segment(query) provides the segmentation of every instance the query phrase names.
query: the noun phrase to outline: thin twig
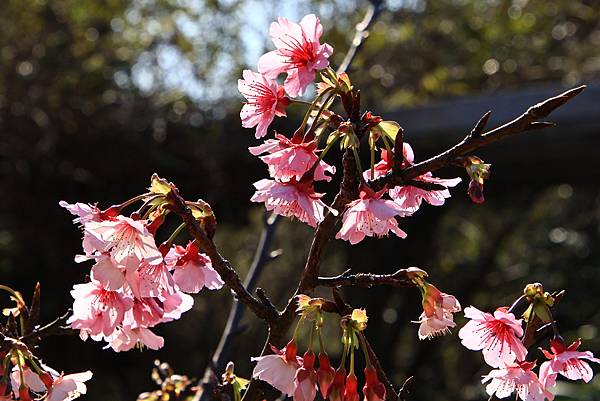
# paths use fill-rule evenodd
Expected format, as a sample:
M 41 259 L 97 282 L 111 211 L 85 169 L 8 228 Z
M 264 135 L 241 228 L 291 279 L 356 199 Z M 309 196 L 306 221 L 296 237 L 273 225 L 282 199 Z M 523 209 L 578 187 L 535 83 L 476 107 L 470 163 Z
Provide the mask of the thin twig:
M 370 273 L 364 273 L 350 274 L 350 269 L 340 275 L 333 277 L 318 277 L 318 285 L 328 287 L 352 286 L 369 287 L 377 285 L 385 285 L 395 287 L 414 287 L 415 285 L 411 278 L 411 269 L 401 269 L 392 274 L 379 275 Z
M 427 160 L 414 165 L 400 172 L 392 172 L 371 182 L 370 186 L 375 190 L 379 190 L 386 186 L 390 188 L 401 185 L 405 185 L 413 179 L 428 172 L 432 172 L 441 168 L 452 165 L 454 160 L 458 157 L 467 155 L 478 149 L 486 146 L 494 142 L 516 134 L 532 130 L 554 126 L 553 123 L 537 121 L 546 117 L 553 111 L 581 93 L 587 87 L 584 85 L 570 90 L 532 106 L 522 115 L 499 127 L 479 135 L 468 134 L 462 141 L 451 148 Z M 475 134 L 486 121 L 486 113 L 473 130 Z

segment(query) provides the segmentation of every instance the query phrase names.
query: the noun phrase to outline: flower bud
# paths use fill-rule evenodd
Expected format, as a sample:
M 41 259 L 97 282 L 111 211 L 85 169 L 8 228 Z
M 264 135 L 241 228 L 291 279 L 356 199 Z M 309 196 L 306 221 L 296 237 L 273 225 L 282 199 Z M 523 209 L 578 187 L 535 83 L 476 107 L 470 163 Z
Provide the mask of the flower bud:
M 344 368 L 341 367 L 336 370 L 333 382 L 329 388 L 328 387 L 327 398 L 331 401 L 343 401 L 344 397 L 344 393 L 345 381 L 346 372 Z
M 23 384 L 21 384 L 21 385 L 19 388 L 19 397 L 21 401 L 32 401 L 31 396 L 30 398 L 29 388 Z
M 384 401 L 386 396 L 386 390 L 384 384 L 379 381 L 376 371 L 372 366 L 367 366 L 364 370 L 366 381 L 365 385 L 363 388 L 364 401 Z
M 335 370 L 331 366 L 328 356 L 325 352 L 321 352 L 318 357 L 319 361 L 319 368 L 317 372 L 317 377 L 319 388 L 323 398 L 327 398 L 328 390 L 333 381 L 336 374 Z
M 347 376 L 344 391 L 344 401 L 359 401 L 359 396 L 357 390 L 357 379 L 354 373 L 351 373 Z

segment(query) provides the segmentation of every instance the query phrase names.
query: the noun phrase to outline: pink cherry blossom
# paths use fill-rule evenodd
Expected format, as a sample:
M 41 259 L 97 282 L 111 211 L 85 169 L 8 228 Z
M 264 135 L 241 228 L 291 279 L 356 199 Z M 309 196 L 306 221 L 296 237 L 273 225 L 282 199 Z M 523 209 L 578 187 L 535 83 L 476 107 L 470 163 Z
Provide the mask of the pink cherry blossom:
M 80 203 L 70 204 L 64 201 L 60 201 L 59 204 L 62 207 L 68 210 L 72 215 L 77 216 L 73 221 L 74 223 L 83 224 L 92 221 L 102 221 L 101 210 L 97 206 L 84 203 Z
M 297 371 L 303 363 L 302 358 L 296 356 L 297 348 L 295 342 L 292 340 L 281 350 L 271 347 L 275 354 L 251 358 L 251 360 L 257 362 L 252 374 L 252 378 L 257 378 L 266 382 L 283 393 L 293 397 L 295 390 L 295 386 L 294 382 Z
M 328 390 L 333 382 L 335 375 L 335 371 L 331 365 L 328 355 L 324 352 L 320 352 L 318 356 L 319 364 L 319 368 L 317 372 L 317 378 L 319 386 L 318 386 L 321 393 L 323 399 L 327 399 Z
M 384 191 L 376 193 L 368 188 L 364 186 L 360 193 L 360 198 L 349 203 L 343 216 L 342 227 L 336 236 L 353 244 L 360 242 L 367 236 L 375 236 L 379 237 L 387 235 L 391 231 L 401 238 L 405 238 L 407 234 L 399 228 L 395 216 L 403 217 L 407 214 L 396 204 L 389 200 L 380 199 Z
M 145 346 L 150 349 L 156 350 L 162 348 L 164 344 L 164 339 L 157 335 L 147 328 L 140 327 L 138 328 L 124 328 L 119 331 L 116 336 L 113 336 L 109 341 L 109 345 L 115 352 L 122 352 L 130 350 L 137 346 Z
M 435 206 L 440 206 L 445 203 L 445 199 L 450 198 L 450 193 L 448 189 L 442 189 L 428 190 L 413 186 L 398 186 L 390 189 L 389 193 L 390 197 L 404 210 L 410 213 L 416 212 L 419 208 L 423 200 L 429 204 Z M 457 185 L 461 182 L 461 178 L 445 179 L 435 177 L 429 172 L 416 178 L 415 181 L 420 181 L 427 183 L 437 184 L 446 187 L 453 187 Z
M 506 308 L 499 308 L 492 314 L 483 312 L 471 306 L 464 309 L 466 319 L 471 319 L 458 333 L 462 343 L 465 347 L 471 350 L 481 350 L 483 354 L 485 362 L 492 367 L 496 368 L 524 360 L 527 354 L 527 350 L 524 346 L 519 338 L 523 335 L 522 320 L 516 319 L 513 313 L 508 312 Z
M 579 339 L 567 347 L 561 339 L 553 339 L 551 342 L 551 352 L 542 349 L 542 351 L 549 360 L 544 362 L 540 367 L 540 381 L 547 387 L 555 386 L 557 374 L 560 374 L 571 380 L 582 380 L 587 383 L 593 378 L 593 372 L 589 364 L 586 360 L 600 364 L 600 359 L 594 357 L 593 353 L 589 351 L 577 351 L 582 341 Z
M 128 283 L 133 293 L 137 297 L 156 297 L 160 295 L 165 291 L 171 293 L 176 291 L 175 283 L 173 277 L 170 273 L 168 268 L 164 263 L 150 264 L 143 260 L 135 270 L 127 270 L 126 277 Z
M 257 190 L 250 200 L 254 202 L 264 202 L 267 210 L 283 216 L 294 217 L 314 228 L 324 217 L 324 208 L 328 207 L 319 199 L 324 195 L 314 192 L 312 182 L 297 182 L 295 179 L 288 182 L 280 182 L 273 180 L 263 179 L 253 184 Z
M 42 393 L 46 391 L 46 386 L 37 373 L 33 372 L 29 367 L 23 365 L 22 370 L 23 380 L 23 384 L 26 388 L 35 393 Z M 18 367 L 14 365 L 14 367 L 10 374 L 11 384 L 14 393 L 21 387 L 21 374 Z
M 98 281 L 105 289 L 113 291 L 119 290 L 126 283 L 125 276 L 126 272 L 124 267 L 119 265 L 107 254 L 100 254 L 97 258 L 95 263 L 91 270 L 91 274 L 92 278 Z
M 63 401 L 72 400 L 79 397 L 82 394 L 86 394 L 87 388 L 84 383 L 92 378 L 92 372 L 89 371 L 66 375 L 61 374 L 59 377 L 55 378 L 51 388 L 48 391 L 45 400 L 48 401 Z
M 376 371 L 373 366 L 368 366 L 364 368 L 365 378 L 365 384 L 363 388 L 364 401 L 384 401 L 386 398 L 386 390 L 385 386 L 379 379 Z
M 554 395 L 547 391 L 542 384 L 535 373 L 530 370 L 535 366 L 535 362 L 522 362 L 518 364 L 510 365 L 492 371 L 482 379 L 482 383 L 490 382 L 486 387 L 486 391 L 489 396 L 494 395 L 500 399 L 508 397 L 516 391 L 518 397 L 523 401 L 543 401 L 547 399 L 551 401 L 554 399 Z
M 259 158 L 268 165 L 270 176 L 275 179 L 280 181 L 301 180 L 304 174 L 317 162 L 318 158 L 316 151 L 317 145 L 316 141 L 302 142 L 293 138 L 291 140 L 280 134 L 275 134 L 276 139 L 265 140 L 265 144 L 249 148 L 250 153 L 256 156 L 262 153 L 268 152 L 270 154 Z M 313 179 L 317 181 L 321 180 L 330 181 L 332 178 L 324 173 L 328 172 L 334 175 L 336 170 L 334 166 L 329 165 L 321 160 L 315 169 Z
M 312 351 L 309 350 L 305 352 L 303 359 L 303 364 L 296 372 L 294 383 L 295 388 L 294 395 L 294 401 L 312 401 L 315 399 L 317 390 L 317 374 L 314 368 L 315 356 Z
M 199 252 L 198 246 L 193 242 L 189 242 L 187 247 L 178 246 L 174 246 L 165 257 L 167 263 L 173 271 L 173 278 L 176 285 L 183 291 L 189 293 L 197 293 L 203 288 L 207 288 L 211 290 L 216 290 L 222 288 L 224 283 L 217 271 L 212 266 L 212 262 L 208 256 Z
M 111 336 L 117 327 L 123 320 L 126 311 L 130 309 L 133 303 L 132 298 L 116 291 L 110 291 L 104 288 L 99 282 L 93 280 L 88 283 L 75 285 L 71 293 L 74 299 L 73 310 L 73 315 L 68 321 L 74 329 L 80 330 L 80 337 L 85 340 L 89 335 L 95 340 L 99 340 L 104 336 Z
M 90 222 L 84 225 L 85 234 L 88 238 L 92 249 L 86 249 L 87 255 L 94 251 L 105 252 L 109 252 L 115 261 L 120 264 L 127 266 L 133 265 L 136 267 L 142 260 L 150 264 L 158 264 L 162 262 L 162 256 L 157 247 L 153 236 L 144 225 L 144 222 L 120 215 L 112 219 L 99 222 Z
M 247 100 L 240 113 L 243 127 L 248 128 L 256 127 L 255 138 L 260 138 L 266 135 L 268 128 L 275 116 L 283 117 L 286 116 L 285 107 L 289 104 L 289 100 L 285 96 L 283 87 L 278 85 L 274 79 L 270 79 L 263 75 L 249 70 L 243 70 L 243 79 L 238 79 L 238 89 Z
M 416 181 L 421 181 L 425 183 L 436 184 L 446 187 L 446 189 L 432 190 L 428 190 L 413 186 L 397 186 L 389 190 L 389 196 L 407 213 L 412 214 L 418 210 L 423 200 L 428 203 L 435 206 L 440 206 L 444 204 L 446 199 L 450 197 L 450 193 L 447 188 L 456 186 L 461 182 L 461 178 L 445 179 L 435 177 L 429 172 L 413 179 Z M 385 149 L 381 151 L 381 161 L 374 166 L 374 178 L 378 178 L 392 171 L 393 163 L 393 154 Z M 406 141 L 403 145 L 403 160 L 402 167 L 408 167 L 414 163 L 414 153 L 411 146 Z M 371 170 L 366 170 L 363 174 L 365 180 L 371 179 Z
M 166 322 L 179 319 L 181 315 L 189 310 L 193 307 L 194 301 L 193 297 L 180 291 L 176 291 L 175 293 L 165 293 L 159 298 L 161 301 L 164 309 L 164 313 L 162 321 L 163 323 Z
M 304 17 L 299 24 L 291 22 L 280 16 L 277 21 L 271 24 L 269 34 L 277 49 L 267 53 L 258 60 L 258 71 L 270 78 L 275 79 L 279 74 L 284 72 L 288 74 L 284 84 L 286 92 L 293 97 L 303 94 L 307 86 L 314 81 L 317 70 L 325 69 L 329 64 L 328 59 L 333 52 L 333 48 L 327 44 L 321 45 L 319 41 L 323 32 L 323 28 L 318 18 L 313 13 Z
M 428 282 L 425 287 L 425 292 L 423 302 L 424 310 L 416 323 L 420 323 L 418 334 L 420 340 L 450 333 L 450 328 L 457 326 L 453 320 L 453 313 L 459 312 L 461 308 L 460 304 L 454 296 L 442 292 Z

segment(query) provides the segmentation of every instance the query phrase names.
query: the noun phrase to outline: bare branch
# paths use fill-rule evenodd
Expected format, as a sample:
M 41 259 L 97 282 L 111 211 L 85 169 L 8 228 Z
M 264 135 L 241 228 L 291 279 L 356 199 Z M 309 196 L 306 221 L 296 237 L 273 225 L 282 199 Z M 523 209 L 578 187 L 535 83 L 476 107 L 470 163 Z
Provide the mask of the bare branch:
M 370 273 L 364 273 L 350 274 L 350 269 L 340 275 L 333 277 L 318 277 L 318 285 L 328 287 L 352 286 L 369 287 L 380 285 L 384 285 L 403 288 L 404 287 L 415 287 L 415 285 L 411 278 L 414 274 L 413 268 L 401 269 L 392 274 L 379 275 Z
M 553 111 L 575 97 L 587 87 L 583 85 L 546 100 L 530 107 L 525 113 L 513 120 L 501 126 L 480 135 L 468 135 L 460 142 L 451 148 L 427 160 L 414 165 L 400 172 L 391 172 L 371 182 L 371 187 L 375 190 L 381 190 L 386 184 L 389 188 L 401 185 L 407 185 L 412 179 L 429 172 L 451 165 L 456 157 L 464 156 L 503 138 L 531 130 L 555 126 L 551 123 L 537 121 L 546 117 Z M 471 132 L 477 132 L 486 121 L 486 113 Z

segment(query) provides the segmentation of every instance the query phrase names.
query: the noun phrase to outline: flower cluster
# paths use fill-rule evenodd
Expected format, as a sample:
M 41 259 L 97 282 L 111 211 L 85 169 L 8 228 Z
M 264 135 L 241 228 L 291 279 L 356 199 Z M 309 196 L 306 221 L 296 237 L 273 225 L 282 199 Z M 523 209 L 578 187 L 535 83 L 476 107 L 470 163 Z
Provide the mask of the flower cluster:
M 78 330 L 83 341 L 89 337 L 96 341 L 105 340 L 114 351 L 127 351 L 139 344 L 152 349 L 163 347 L 164 339 L 151 331 L 156 325 L 178 319 L 193 306 L 193 298 L 188 294 L 197 293 L 204 288 L 213 290 L 223 287 L 223 281 L 213 268 L 210 259 L 201 252 L 196 242 L 190 242 L 185 246 L 171 244 L 179 230 L 168 240 L 159 247 L 156 243 L 155 234 L 162 223 L 167 212 L 160 204 L 161 194 L 152 192 L 152 187 L 150 193 L 106 210 L 100 210 L 97 206 L 82 203 L 70 204 L 61 201 L 60 205 L 76 216 L 74 222 L 81 226 L 83 233 L 83 254 L 76 257 L 76 262 L 93 261 L 89 282 L 75 285 L 71 293 L 74 299 L 73 314 L 69 321 L 72 327 Z M 148 209 L 143 217 L 138 210 L 128 217 L 121 214 L 123 208 L 136 200 L 143 200 Z M 158 185 L 159 177 L 153 177 L 153 185 Z
M 540 283 L 526 286 L 524 298 L 531 303 L 524 315 L 527 321 L 532 321 L 534 316 L 543 321 L 548 321 L 554 328 L 554 337 L 550 342 L 551 351 L 541 350 L 548 360 L 541 364 L 538 376 L 533 370 L 536 366 L 536 361 L 526 361 L 528 350 L 522 341 L 526 334 L 523 328 L 523 319 L 517 319 L 512 309 L 504 307 L 498 308 L 493 314 L 481 311 L 472 306 L 465 308 L 465 317 L 471 320 L 459 331 L 462 344 L 470 350 L 482 351 L 485 362 L 494 369 L 481 380 L 487 384 L 486 391 L 490 396 L 494 395 L 500 399 L 505 398 L 516 392 L 517 396 L 524 401 L 533 401 L 554 400 L 554 395 L 548 390 L 555 385 L 558 374 L 572 380 L 583 380 L 588 383 L 592 378 L 593 373 L 587 361 L 600 363 L 589 351 L 582 352 L 577 350 L 581 343 L 579 339 L 567 347 L 558 333 L 554 322 L 551 317 L 549 308 L 554 302 L 552 295 L 544 292 Z
M 248 101 L 241 110 L 242 126 L 256 128 L 256 138 L 266 136 L 268 126 L 276 116 L 286 116 L 285 107 L 295 101 L 285 96 L 285 92 L 292 97 L 303 94 L 307 86 L 315 80 L 317 70 L 322 70 L 315 100 L 309 107 L 301 126 L 290 138 L 275 132 L 275 139 L 268 139 L 261 145 L 249 148 L 250 152 L 267 164 L 271 179 L 262 179 L 254 184 L 256 191 L 251 200 L 255 202 L 263 202 L 268 210 L 278 214 L 295 218 L 314 227 L 323 220 L 327 207 L 322 200 L 323 194 L 315 192 L 314 181 L 330 181 L 336 169 L 324 162 L 323 158 L 333 144 L 340 139 L 341 148 L 352 149 L 359 171 L 360 165 L 357 149 L 360 143 L 359 135 L 368 136 L 371 149 L 371 169 L 364 172 L 358 198 L 346 204 L 341 228 L 336 237 L 355 244 L 367 237 L 381 237 L 393 233 L 403 239 L 407 234 L 398 227 L 397 217 L 409 216 L 418 210 L 423 200 L 431 205 L 442 205 L 450 195 L 448 188 L 456 186 L 461 179 L 440 179 L 427 172 L 413 181 L 436 187 L 427 190 L 413 184 L 375 191 L 366 182 L 401 168 L 410 167 L 414 162 L 414 156 L 409 144 L 404 144 L 403 161 L 397 166 L 391 147 L 400 129 L 398 124 L 367 112 L 353 123 L 330 111 L 333 102 L 338 96 L 349 114 L 357 114 L 359 104 L 348 75 L 342 72 L 338 74 L 328 67 L 328 60 L 333 48 L 319 42 L 324 29 L 315 15 L 306 15 L 298 25 L 282 18 L 271 25 L 270 34 L 277 49 L 262 56 L 258 63 L 259 74 L 246 69 L 243 73 L 244 79 L 238 81 L 238 88 Z M 375 166 L 373 156 L 378 142 L 382 146 L 381 161 Z M 277 84 L 276 79 L 283 72 L 288 73 L 283 87 Z M 325 149 L 318 151 L 319 142 L 327 136 Z M 306 124 L 311 121 L 310 129 L 306 130 Z M 389 194 L 390 199 L 383 199 L 384 194 Z
M 6 286 L 0 284 L 0 289 L 9 292 L 12 300 L 16 302 L 16 307 L 3 309 L 4 315 L 8 317 L 6 324 L 0 327 L 2 339 L 0 346 L 0 400 L 13 400 L 30 401 L 36 399 L 51 401 L 70 401 L 86 393 L 87 389 L 85 382 L 92 378 L 92 372 L 88 371 L 80 373 L 70 374 L 59 373 L 42 362 L 31 350 L 35 349 L 35 343 L 29 343 L 27 339 L 36 338 L 40 339 L 43 335 L 36 328 L 40 304 L 40 287 L 38 283 L 31 304 L 27 306 L 21 294 Z M 52 327 L 52 323 L 45 328 Z
M 381 401 L 385 399 L 386 390 L 371 362 L 362 332 L 366 329 L 368 317 L 363 309 L 356 309 L 341 319 L 341 325 L 343 329 L 342 340 L 344 347 L 341 363 L 337 370 L 333 368 L 324 347 L 324 343 L 320 331 L 324 321 L 323 312 L 324 305 L 333 303 L 319 298 L 312 298 L 301 294 L 298 299 L 299 306 L 297 310 L 301 317 L 293 337 L 283 349 L 272 348 L 273 354 L 251 359 L 257 363 L 253 372 L 253 377 L 265 381 L 286 395 L 293 397 L 295 401 L 314 401 L 318 390 L 322 397 L 331 401 L 359 401 L 358 381 L 355 371 L 354 350 L 360 348 L 364 351 L 366 365 L 364 369 L 365 379 L 363 393 L 365 401 Z M 297 354 L 297 337 L 301 324 L 306 321 L 312 322 L 308 348 L 301 358 Z M 312 350 L 313 335 L 316 331 L 319 338 L 320 350 L 318 357 L 319 368 L 315 368 L 316 357 Z M 346 375 L 346 362 L 349 358 L 349 371 Z

